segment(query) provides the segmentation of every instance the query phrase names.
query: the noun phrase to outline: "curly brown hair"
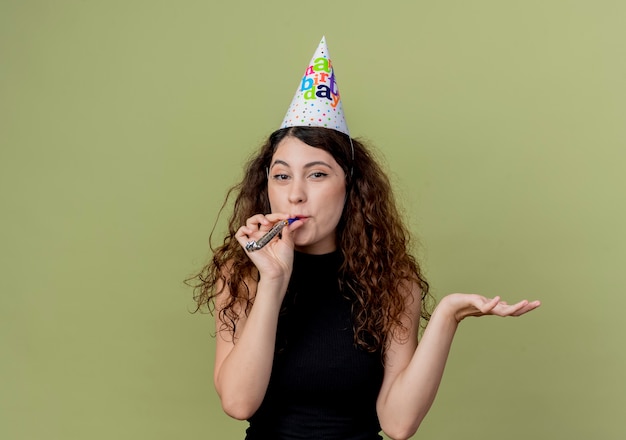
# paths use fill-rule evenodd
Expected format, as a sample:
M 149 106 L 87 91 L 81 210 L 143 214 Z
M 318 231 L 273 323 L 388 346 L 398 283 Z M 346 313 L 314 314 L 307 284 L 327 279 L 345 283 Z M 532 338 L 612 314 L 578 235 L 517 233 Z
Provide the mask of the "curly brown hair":
M 221 209 L 220 214 L 233 193 L 237 195 L 228 224 L 228 232 L 221 245 L 215 248 L 211 243 L 212 259 L 198 274 L 186 281 L 193 288 L 197 311 L 205 307 L 212 313 L 216 310 L 215 298 L 226 285 L 231 295 L 217 311 L 224 328 L 234 336 L 239 314 L 243 310 L 247 316 L 253 304 L 255 293 L 251 287 L 260 278 L 257 270 L 235 238 L 236 231 L 254 214 L 270 212 L 266 173 L 278 144 L 286 137 L 292 136 L 309 145 L 329 152 L 346 173 L 347 195 L 343 213 L 336 230 L 336 241 L 343 258 L 339 278 L 341 290 L 353 300 L 353 319 L 355 343 L 367 351 L 384 351 L 391 337 L 410 337 L 401 320 L 406 308 L 408 291 L 407 286 L 416 283 L 421 288 L 422 304 L 421 310 L 422 326 L 430 318 L 428 284 L 416 259 L 409 252 L 410 233 L 400 217 L 389 179 L 363 143 L 335 130 L 317 127 L 290 127 L 273 132 L 258 153 L 249 160 L 242 181 L 229 190 Z

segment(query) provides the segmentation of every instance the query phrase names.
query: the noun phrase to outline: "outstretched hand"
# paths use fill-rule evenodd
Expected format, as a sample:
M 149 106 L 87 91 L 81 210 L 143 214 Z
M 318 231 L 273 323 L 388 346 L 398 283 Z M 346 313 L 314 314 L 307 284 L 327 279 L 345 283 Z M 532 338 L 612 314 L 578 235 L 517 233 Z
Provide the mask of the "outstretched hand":
M 458 323 L 467 317 L 473 316 L 475 317 L 489 315 L 504 316 L 512 316 L 516 317 L 527 313 L 535 309 L 541 305 L 540 301 L 533 301 L 523 300 L 514 304 L 509 304 L 505 301 L 502 301 L 500 296 L 489 298 L 480 295 L 455 293 L 448 295 L 442 299 L 440 305 L 449 310 L 453 315 Z

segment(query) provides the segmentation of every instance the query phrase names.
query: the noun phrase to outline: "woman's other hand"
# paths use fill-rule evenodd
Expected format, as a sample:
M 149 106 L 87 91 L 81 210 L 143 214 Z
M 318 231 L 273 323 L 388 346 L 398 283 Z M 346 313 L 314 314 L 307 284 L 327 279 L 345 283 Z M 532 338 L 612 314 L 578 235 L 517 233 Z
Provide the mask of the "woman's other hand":
M 513 304 L 509 304 L 498 296 L 491 298 L 474 294 L 455 293 L 448 295 L 441 300 L 438 308 L 442 308 L 455 318 L 457 323 L 468 317 L 472 316 L 476 317 L 488 315 L 492 315 L 504 317 L 509 316 L 517 317 L 527 313 L 535 309 L 541 305 L 540 301 L 533 301 L 523 300 Z

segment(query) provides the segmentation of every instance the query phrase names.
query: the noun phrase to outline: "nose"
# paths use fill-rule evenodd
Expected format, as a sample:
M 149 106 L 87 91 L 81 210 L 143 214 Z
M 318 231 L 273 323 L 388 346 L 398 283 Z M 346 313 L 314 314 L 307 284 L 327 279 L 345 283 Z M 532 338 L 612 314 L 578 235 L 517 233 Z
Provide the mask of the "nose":
M 297 204 L 302 203 L 306 201 L 306 192 L 304 182 L 300 179 L 294 179 L 291 184 L 289 190 L 288 198 L 289 202 L 293 204 Z

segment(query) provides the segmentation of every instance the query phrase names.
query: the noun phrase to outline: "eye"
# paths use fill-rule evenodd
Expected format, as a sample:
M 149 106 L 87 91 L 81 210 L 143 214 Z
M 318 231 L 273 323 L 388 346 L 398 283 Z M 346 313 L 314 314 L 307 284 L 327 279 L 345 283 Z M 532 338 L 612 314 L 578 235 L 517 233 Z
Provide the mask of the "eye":
M 272 179 L 275 180 L 280 181 L 284 181 L 289 179 L 289 176 L 286 174 L 274 174 L 273 176 L 272 174 Z
M 320 179 L 327 176 L 329 174 L 322 172 L 314 172 L 309 176 L 315 179 Z

